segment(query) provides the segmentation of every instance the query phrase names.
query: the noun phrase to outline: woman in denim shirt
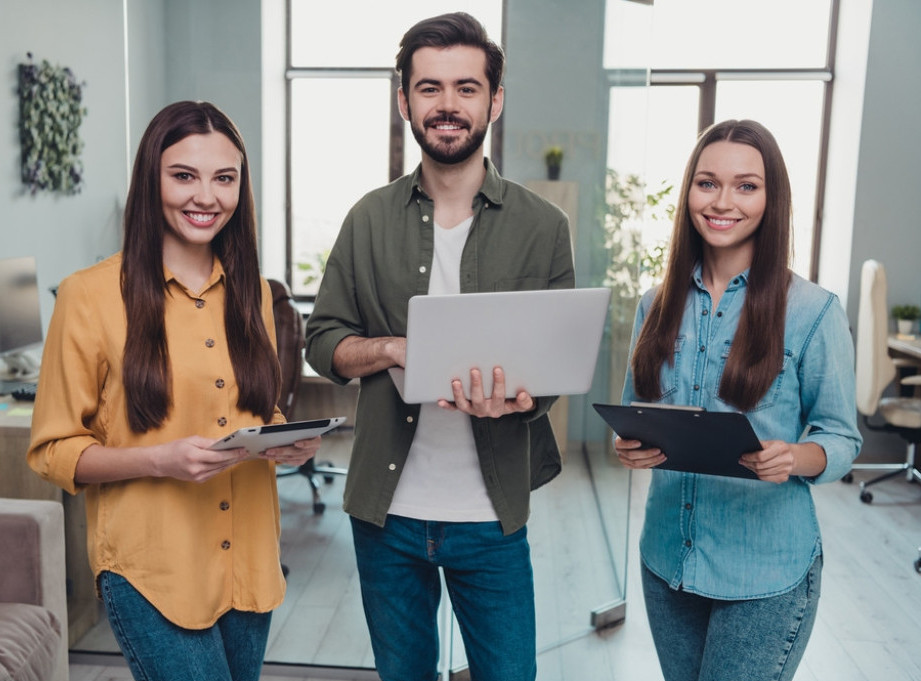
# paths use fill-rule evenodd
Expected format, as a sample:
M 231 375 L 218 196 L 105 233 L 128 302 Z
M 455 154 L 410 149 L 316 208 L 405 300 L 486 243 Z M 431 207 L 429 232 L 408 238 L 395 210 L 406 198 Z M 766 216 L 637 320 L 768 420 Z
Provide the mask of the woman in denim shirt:
M 648 401 L 746 413 L 764 449 L 743 455 L 739 462 L 758 476 L 756 480 L 653 470 L 641 540 L 642 578 L 648 616 L 665 681 L 792 679 L 816 619 L 822 561 L 821 539 L 810 489 L 813 484 L 838 480 L 848 472 L 862 442 L 856 423 L 853 347 L 845 312 L 834 295 L 792 273 L 788 266 L 791 234 L 791 189 L 782 155 L 771 133 L 757 122 L 729 120 L 703 131 L 685 171 L 664 283 L 644 295 L 637 312 L 623 402 Z M 615 438 L 615 447 L 622 463 L 629 468 L 652 468 L 667 460 L 668 452 L 641 448 L 641 442 Z

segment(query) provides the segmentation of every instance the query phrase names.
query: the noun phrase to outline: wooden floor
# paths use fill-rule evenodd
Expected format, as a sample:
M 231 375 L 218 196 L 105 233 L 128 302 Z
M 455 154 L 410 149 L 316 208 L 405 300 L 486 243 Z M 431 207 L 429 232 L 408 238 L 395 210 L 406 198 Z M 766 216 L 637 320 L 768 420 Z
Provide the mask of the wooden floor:
M 825 547 L 823 590 L 817 624 L 795 681 L 921 681 L 921 575 L 914 569 L 921 539 L 921 486 L 895 479 L 873 487 L 874 501 L 869 505 L 859 502 L 857 482 L 874 476 L 869 470 L 855 473 L 855 484 L 831 483 L 813 489 Z M 535 569 L 539 634 L 539 681 L 662 681 L 639 591 L 637 541 L 649 477 L 647 472 L 636 473 L 620 487 L 617 479 L 594 481 L 611 492 L 600 501 L 629 513 L 630 530 L 627 543 L 626 622 L 598 632 L 588 626 L 587 612 L 622 589 L 616 565 L 621 556 L 610 556 L 601 534 L 617 538 L 618 527 L 598 528 L 598 501 L 590 495 L 591 481 L 580 457 L 570 457 L 563 476 L 535 494 L 529 530 Z M 275 613 L 263 681 L 352 679 L 357 681 L 378 679 L 372 671 L 341 666 L 343 660 L 359 660 L 362 667 L 373 666 L 358 594 L 347 519 L 341 510 L 341 477 L 323 489 L 326 512 L 315 516 L 302 477 L 279 479 L 283 521 L 283 559 L 291 569 L 287 602 Z M 118 657 L 72 654 L 72 681 L 123 681 L 132 678 Z M 111 645 L 111 633 L 99 628 L 86 648 L 101 649 Z M 336 666 L 306 667 L 305 659 L 315 664 L 336 662 Z M 605 511 L 609 524 L 617 511 Z

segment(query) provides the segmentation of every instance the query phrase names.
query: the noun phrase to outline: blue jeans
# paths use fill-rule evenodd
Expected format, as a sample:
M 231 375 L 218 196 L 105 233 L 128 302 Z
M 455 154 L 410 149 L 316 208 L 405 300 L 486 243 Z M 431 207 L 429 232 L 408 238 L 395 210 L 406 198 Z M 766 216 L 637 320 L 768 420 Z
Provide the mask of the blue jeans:
M 642 578 L 647 614 L 665 681 L 788 681 L 792 679 L 803 655 L 815 621 L 821 585 L 822 556 L 818 556 L 804 579 L 793 590 L 776 596 L 747 600 L 727 601 L 708 598 L 673 589 L 643 565 Z
M 439 567 L 443 570 L 445 582 L 462 636 L 473 681 L 533 681 L 536 677 L 536 639 L 533 578 L 526 528 L 504 537 L 499 522 L 464 523 L 425 521 L 389 515 L 384 529 L 352 517 L 353 535 L 365 613 L 378 673 L 383 681 L 436 681 L 438 654 L 437 610 L 441 595 Z
M 200 630 L 184 629 L 167 620 L 123 576 L 110 572 L 103 572 L 99 579 L 102 596 L 112 630 L 133 675 L 139 681 L 259 681 L 271 620 L 271 613 L 256 613 L 233 610 L 226 613 L 211 628 Z

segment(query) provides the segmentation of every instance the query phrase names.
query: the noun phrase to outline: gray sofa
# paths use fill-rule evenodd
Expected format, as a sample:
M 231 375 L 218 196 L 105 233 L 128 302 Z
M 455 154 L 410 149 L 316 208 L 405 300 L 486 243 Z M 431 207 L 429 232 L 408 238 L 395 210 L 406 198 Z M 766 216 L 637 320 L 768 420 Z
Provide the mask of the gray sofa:
M 0 498 L 0 681 L 65 681 L 69 678 L 67 640 L 67 612 L 65 574 L 65 554 L 63 508 L 59 502 Z

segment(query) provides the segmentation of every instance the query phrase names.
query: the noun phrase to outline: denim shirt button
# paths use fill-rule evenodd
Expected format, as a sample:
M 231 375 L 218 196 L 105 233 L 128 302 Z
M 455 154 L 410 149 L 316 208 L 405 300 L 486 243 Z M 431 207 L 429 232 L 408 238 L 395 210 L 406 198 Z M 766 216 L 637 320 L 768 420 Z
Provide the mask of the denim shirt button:
M 697 384 L 696 383 L 693 387 L 694 392 L 695 391 L 699 391 L 700 390 L 700 386 Z
M 691 510 L 693 507 L 694 506 L 690 503 L 686 503 L 685 505 L 685 509 L 687 510 Z
M 706 346 L 705 345 L 701 345 L 700 348 L 700 352 L 705 352 L 706 348 Z
M 707 309 L 702 310 L 702 316 L 706 316 L 709 314 L 709 310 Z
M 691 540 L 686 540 L 684 543 L 686 547 L 691 547 L 692 545 L 692 544 Z

